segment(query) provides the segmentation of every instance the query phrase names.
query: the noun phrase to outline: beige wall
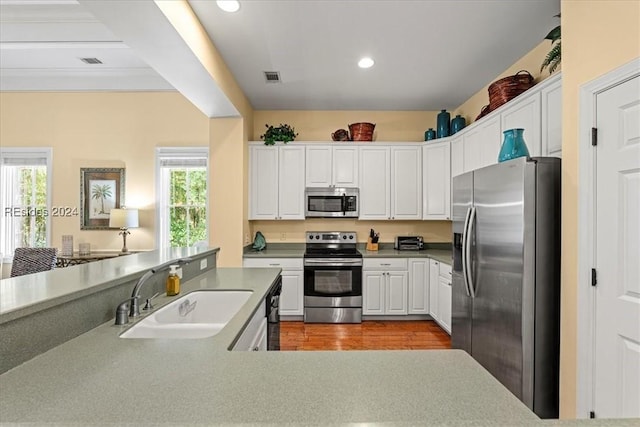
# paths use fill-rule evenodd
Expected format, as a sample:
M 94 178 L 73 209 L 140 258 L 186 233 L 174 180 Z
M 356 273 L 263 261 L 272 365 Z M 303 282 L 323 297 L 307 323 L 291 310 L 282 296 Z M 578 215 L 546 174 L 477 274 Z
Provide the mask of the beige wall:
M 125 167 L 125 192 L 126 206 L 140 208 L 140 228 L 132 229 L 127 244 L 130 250 L 153 249 L 155 245 L 155 148 L 163 146 L 209 146 L 209 123 L 207 118 L 180 94 L 176 92 L 158 93 L 0 93 L 0 144 L 4 147 L 53 147 L 52 184 L 52 206 L 80 207 L 80 167 Z M 61 236 L 65 234 L 73 235 L 75 249 L 82 242 L 89 242 L 92 249 L 119 250 L 122 246 L 122 239 L 115 230 L 81 230 L 79 217 L 53 217 L 51 221 L 51 246 L 61 247 Z
M 547 69 L 540 73 L 541 65 L 546 55 L 550 50 L 552 45 L 549 40 L 544 40 L 533 49 L 496 77 L 484 87 L 452 112 L 452 117 L 459 114 L 466 118 L 466 123 L 469 124 L 473 122 L 484 106 L 489 104 L 488 88 L 490 84 L 499 79 L 511 75 L 513 75 L 522 70 L 527 70 L 534 78 L 536 84 L 550 76 Z M 558 18 L 555 25 L 561 24 Z M 562 67 L 558 67 L 558 72 L 561 68 Z M 549 31 L 554 27 L 552 26 Z
M 331 134 L 338 129 L 348 130 L 348 124 L 363 122 L 375 123 L 373 141 L 403 142 L 424 141 L 424 131 L 431 127 L 435 128 L 438 111 L 329 111 L 255 110 L 254 115 L 253 140 L 260 141 L 260 135 L 264 134 L 267 124 L 276 126 L 282 123 L 292 125 L 299 134 L 295 141 L 332 141 Z
M 563 69 L 563 178 L 562 258 L 561 367 L 561 418 L 572 418 L 576 416 L 576 362 L 578 356 L 576 350 L 577 310 L 578 195 L 580 190 L 578 157 L 579 153 L 579 94 L 580 86 L 640 56 L 640 1 L 592 0 L 563 0 L 561 4 L 562 21 Z

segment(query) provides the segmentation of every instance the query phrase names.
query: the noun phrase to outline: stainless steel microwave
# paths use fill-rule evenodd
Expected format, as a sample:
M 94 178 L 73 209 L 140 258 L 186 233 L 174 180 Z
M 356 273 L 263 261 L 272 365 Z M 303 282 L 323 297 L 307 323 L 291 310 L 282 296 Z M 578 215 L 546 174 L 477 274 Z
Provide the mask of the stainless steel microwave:
M 307 187 L 305 191 L 305 217 L 342 218 L 357 218 L 359 215 L 359 188 L 321 188 Z

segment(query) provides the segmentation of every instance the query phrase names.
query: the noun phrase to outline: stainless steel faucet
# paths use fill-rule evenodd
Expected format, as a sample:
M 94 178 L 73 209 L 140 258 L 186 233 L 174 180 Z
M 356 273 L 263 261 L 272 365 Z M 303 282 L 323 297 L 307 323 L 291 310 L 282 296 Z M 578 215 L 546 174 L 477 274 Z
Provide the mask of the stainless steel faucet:
M 122 325 L 128 323 L 130 317 L 136 317 L 140 315 L 139 301 L 140 297 L 140 290 L 143 284 L 149 280 L 153 276 L 157 273 L 168 270 L 173 265 L 180 265 L 187 264 L 193 260 L 190 258 L 182 258 L 170 261 L 163 264 L 148 271 L 138 280 L 133 289 L 131 297 L 119 304 L 116 310 L 115 325 Z

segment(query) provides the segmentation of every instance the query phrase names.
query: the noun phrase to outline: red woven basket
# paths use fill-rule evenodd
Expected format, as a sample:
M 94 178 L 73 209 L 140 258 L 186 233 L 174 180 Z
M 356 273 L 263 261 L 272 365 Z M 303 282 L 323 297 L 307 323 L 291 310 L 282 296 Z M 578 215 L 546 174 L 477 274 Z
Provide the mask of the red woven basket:
M 373 141 L 373 133 L 375 126 L 375 124 L 363 122 L 364 123 L 356 123 L 348 125 L 349 129 L 352 142 L 353 141 Z
M 494 82 L 488 88 L 490 103 L 490 111 L 493 111 L 502 105 L 530 88 L 534 85 L 534 78 L 527 70 L 522 70 L 514 75 L 505 77 Z

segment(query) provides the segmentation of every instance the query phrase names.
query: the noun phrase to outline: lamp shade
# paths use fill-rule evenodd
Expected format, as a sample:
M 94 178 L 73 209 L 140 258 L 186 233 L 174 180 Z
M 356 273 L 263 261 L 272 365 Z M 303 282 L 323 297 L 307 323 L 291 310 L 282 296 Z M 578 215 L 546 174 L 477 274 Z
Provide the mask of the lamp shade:
M 138 209 L 111 209 L 110 212 L 109 227 L 114 228 L 134 228 L 139 226 L 138 217 Z

